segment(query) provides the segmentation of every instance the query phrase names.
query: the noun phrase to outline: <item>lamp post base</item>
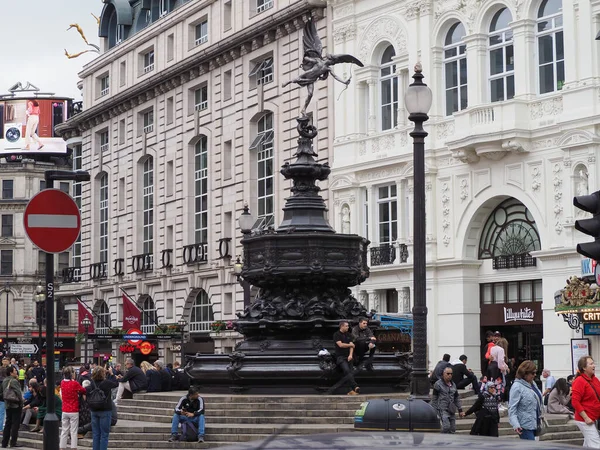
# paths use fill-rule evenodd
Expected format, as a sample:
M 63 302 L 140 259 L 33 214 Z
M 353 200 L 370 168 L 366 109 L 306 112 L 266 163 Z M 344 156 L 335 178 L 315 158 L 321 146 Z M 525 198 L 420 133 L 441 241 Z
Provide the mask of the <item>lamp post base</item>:
M 412 375 L 411 386 L 411 392 L 410 399 L 418 400 L 422 400 L 427 402 L 431 402 L 430 391 L 430 384 L 427 370 L 413 369 Z
M 58 416 L 54 413 L 48 413 L 44 419 L 44 428 L 43 426 L 44 433 L 43 446 L 43 450 L 59 450 L 59 421 Z

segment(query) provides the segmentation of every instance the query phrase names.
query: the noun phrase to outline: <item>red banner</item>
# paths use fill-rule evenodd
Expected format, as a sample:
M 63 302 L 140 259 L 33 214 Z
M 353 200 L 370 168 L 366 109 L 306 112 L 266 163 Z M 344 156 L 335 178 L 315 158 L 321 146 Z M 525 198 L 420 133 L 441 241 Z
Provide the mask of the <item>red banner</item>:
M 127 331 L 132 328 L 136 328 L 137 329 L 141 328 L 141 311 L 133 301 L 125 294 L 122 295 L 123 305 L 123 330 Z
M 83 319 L 87 317 L 90 321 L 90 325 L 88 328 L 88 333 L 93 334 L 94 332 L 94 319 L 92 314 L 81 300 L 78 297 L 78 333 L 84 333 L 86 332 L 85 328 L 82 323 Z

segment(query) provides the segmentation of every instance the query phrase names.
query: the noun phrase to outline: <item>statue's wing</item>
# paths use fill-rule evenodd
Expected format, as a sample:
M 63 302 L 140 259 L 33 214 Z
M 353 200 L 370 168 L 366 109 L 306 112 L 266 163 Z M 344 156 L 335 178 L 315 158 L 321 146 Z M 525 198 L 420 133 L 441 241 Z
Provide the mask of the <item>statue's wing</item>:
M 304 55 L 312 57 L 321 57 L 322 51 L 322 44 L 317 32 L 315 24 L 313 20 L 309 20 L 305 25 L 304 29 L 303 38 Z
M 347 54 L 338 54 L 336 55 L 328 55 L 328 57 L 332 64 L 345 63 L 352 63 L 364 68 L 364 64 L 354 56 Z

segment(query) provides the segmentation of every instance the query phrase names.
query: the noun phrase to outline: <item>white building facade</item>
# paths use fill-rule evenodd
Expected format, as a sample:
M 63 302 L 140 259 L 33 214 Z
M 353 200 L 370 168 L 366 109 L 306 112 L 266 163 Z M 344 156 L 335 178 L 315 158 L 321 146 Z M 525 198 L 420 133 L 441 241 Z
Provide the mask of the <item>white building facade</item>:
M 59 129 L 78 157 L 75 166 L 91 172 L 92 182 L 74 189 L 83 209 L 81 242 L 74 252 L 71 283 L 62 286 L 58 296 L 77 292 L 86 305 L 96 313 L 96 333 L 104 333 L 123 326 L 122 290 L 126 292 L 142 310 L 142 332 L 155 334 L 158 325 L 176 325 L 183 318 L 188 324 L 185 329 L 186 352 L 230 352 L 240 335 L 229 331 L 211 332 L 211 322 L 232 320 L 243 307 L 243 291 L 233 272 L 233 265 L 241 253 L 238 219 L 246 202 L 260 227 L 277 226 L 290 185 L 277 171 L 293 156 L 296 146 L 295 122 L 304 93 L 292 87 L 282 88 L 281 83 L 297 75 L 302 51 L 302 30 L 307 20 L 313 18 L 326 45 L 325 2 L 310 0 L 253 0 L 245 3 L 228 0 L 157 1 L 105 0 L 100 26 L 102 54 L 83 68 L 81 75 L 85 109 Z M 315 91 L 313 118 L 323 129 L 315 146 L 321 158 L 326 158 L 330 141 L 327 130 L 329 105 L 326 82 Z M 172 342 L 158 342 L 155 351 L 142 359 L 163 357 L 168 363 L 179 358 L 179 337 Z M 94 353 L 123 357 L 117 342 L 96 342 Z M 137 349 L 133 356 L 142 360 Z
M 597 160 L 599 148 L 599 47 L 595 41 L 600 3 L 564 0 L 488 1 L 396 1 L 334 0 L 331 4 L 334 53 L 350 53 L 362 60 L 366 67 L 354 71 L 353 84 L 335 105 L 335 129 L 330 196 L 333 200 L 332 219 L 338 231 L 365 235 L 371 242 L 370 257 L 371 277 L 356 290 L 359 298 L 367 307 L 385 315 L 409 313 L 412 306 L 412 255 L 413 220 L 412 125 L 402 102 L 416 62 L 421 61 L 426 82 L 433 91 L 433 104 L 426 125 L 426 192 L 427 286 L 429 360 L 432 366 L 447 352 L 455 359 L 463 353 L 469 357 L 469 366 L 478 371 L 486 330 L 501 331 L 509 341 L 509 356 L 518 360 L 530 359 L 560 375 L 571 373 L 570 338 L 580 337 L 554 314 L 555 292 L 563 288 L 568 277 L 580 274 L 581 257 L 575 251 L 575 243 L 590 240 L 574 230 L 574 220 L 581 217 L 572 204 L 572 197 L 597 191 L 600 178 Z M 593 356 L 598 359 L 600 351 L 596 337 L 591 337 Z

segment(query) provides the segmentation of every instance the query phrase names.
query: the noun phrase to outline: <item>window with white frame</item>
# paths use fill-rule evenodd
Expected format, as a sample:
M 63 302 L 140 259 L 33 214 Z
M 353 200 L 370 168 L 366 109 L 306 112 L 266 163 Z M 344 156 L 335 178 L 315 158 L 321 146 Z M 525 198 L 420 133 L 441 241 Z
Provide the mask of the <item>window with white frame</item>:
M 512 17 L 508 8 L 504 7 L 497 12 L 493 17 L 490 25 L 489 44 L 490 76 L 489 80 L 490 84 L 490 98 L 491 102 L 503 101 L 514 98 L 514 90 L 515 92 L 513 33 L 509 26 Z
M 72 263 L 73 267 L 81 267 L 81 235 L 79 235 L 72 248 Z M 73 170 L 82 170 L 82 146 L 79 144 L 73 148 L 72 158 L 73 164 Z M 81 208 L 82 186 L 82 181 L 73 181 L 72 186 L 73 199 L 80 210 Z
M 273 141 L 274 137 L 273 122 L 273 113 L 267 113 L 257 122 L 257 136 L 250 147 L 250 151 L 257 150 L 257 183 L 258 219 L 262 219 L 261 226 L 265 227 L 273 224 L 274 220 L 274 174 L 273 169 L 274 161 L 273 154 L 274 148 Z
M 196 25 L 195 28 L 195 45 L 197 46 L 206 43 L 208 40 L 208 20 L 206 19 Z
M 154 177 L 153 158 L 150 156 L 145 159 L 143 166 L 143 253 L 150 255 L 151 262 L 153 258 L 153 249 L 154 209 Z
M 0 250 L 0 275 L 13 275 L 13 250 Z
M 457 21 L 449 30 L 446 36 L 443 51 L 443 57 L 445 84 L 445 95 L 446 115 L 451 115 L 455 112 L 465 109 L 468 105 L 467 86 L 467 70 L 466 45 L 463 40 L 466 33 L 463 24 Z
M 147 73 L 151 72 L 154 68 L 154 51 L 153 49 L 143 54 L 143 73 Z
M 378 205 L 378 218 L 379 244 L 391 244 L 397 240 L 397 228 L 398 224 L 397 215 L 397 186 L 393 184 L 386 186 L 382 186 L 378 188 L 378 196 L 377 201 Z
M 250 79 L 254 78 L 256 82 L 256 85 L 265 84 L 271 82 L 273 79 L 274 74 L 273 61 L 273 57 L 266 57 L 266 58 L 253 62 L 253 67 L 249 75 Z
M 396 64 L 392 61 L 395 54 L 394 46 L 389 45 L 385 50 L 381 59 L 380 80 L 381 110 L 381 130 L 387 130 L 395 128 L 397 124 L 398 112 L 398 78 L 396 75 Z
M 100 262 L 104 263 L 108 263 L 108 247 L 109 249 L 108 241 L 109 237 L 108 232 L 109 196 L 108 185 L 108 176 L 105 172 L 100 178 L 99 183 L 99 244 L 99 252 Z
M 203 332 L 210 331 L 210 325 L 214 320 L 214 313 L 208 296 L 205 291 L 200 291 L 197 295 L 191 310 L 189 328 L 190 332 Z
M 100 132 L 98 136 L 99 140 L 99 146 L 100 152 L 104 152 L 108 151 L 109 147 L 109 134 L 108 130 L 105 130 Z
M 108 94 L 109 92 L 109 75 L 106 75 L 100 78 L 100 96 L 104 96 Z
M 207 85 L 203 85 L 194 91 L 194 108 L 196 111 L 200 111 L 204 110 L 208 108 L 208 89 Z
M 150 110 L 143 113 L 143 132 L 145 133 L 149 133 L 153 132 L 154 122 L 154 117 L 153 110 Z
M 539 67 L 539 90 L 540 94 L 561 90 L 564 84 L 565 77 L 564 62 L 563 26 L 562 9 L 562 0 L 543 0 L 538 11 L 537 28 L 538 55 Z
M 273 7 L 273 0 L 256 0 L 256 10 L 257 14 L 262 12 Z
M 194 173 L 195 187 L 195 243 L 199 243 L 206 244 L 208 240 L 208 160 L 207 137 L 202 135 L 195 146 L 195 171 Z
M 155 304 L 153 300 L 150 296 L 147 296 L 144 301 L 142 308 L 141 327 L 142 332 L 150 334 L 155 332 L 157 320 L 158 319 Z
M 101 304 L 97 314 L 95 328 L 95 332 L 99 334 L 108 334 L 109 329 L 112 326 L 111 321 L 111 316 L 109 308 L 106 302 L 104 300 Z

